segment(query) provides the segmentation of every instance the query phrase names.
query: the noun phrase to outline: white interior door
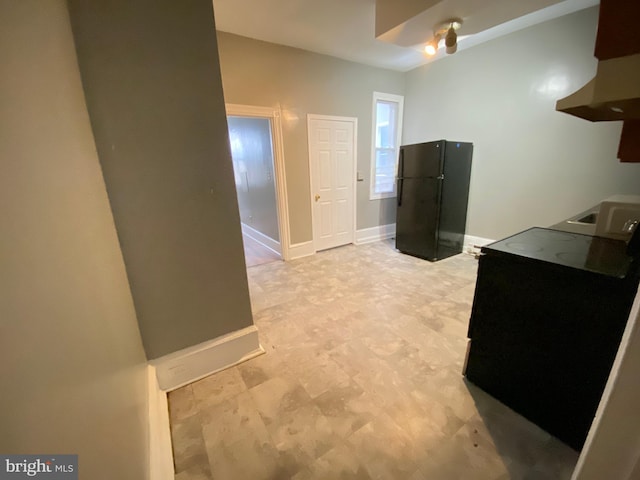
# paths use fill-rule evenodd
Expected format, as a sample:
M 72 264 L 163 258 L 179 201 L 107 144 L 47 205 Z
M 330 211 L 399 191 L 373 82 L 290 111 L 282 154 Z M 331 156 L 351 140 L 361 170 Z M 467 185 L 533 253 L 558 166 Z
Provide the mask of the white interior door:
M 355 217 L 354 208 L 355 201 L 354 188 L 356 118 L 326 117 L 309 115 L 308 120 L 313 228 L 314 250 L 322 250 L 348 244 L 353 242 Z

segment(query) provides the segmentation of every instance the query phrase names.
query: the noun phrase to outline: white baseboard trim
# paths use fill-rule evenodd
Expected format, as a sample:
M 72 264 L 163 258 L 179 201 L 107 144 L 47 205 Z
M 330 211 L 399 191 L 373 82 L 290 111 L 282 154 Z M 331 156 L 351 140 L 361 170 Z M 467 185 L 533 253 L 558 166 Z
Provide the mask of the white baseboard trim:
M 155 367 L 151 365 L 147 365 L 148 386 L 149 434 L 149 480 L 174 480 L 174 471 L 172 446 L 167 398 L 166 392 L 162 391 L 159 386 Z
M 396 223 L 383 225 L 357 230 L 355 244 L 359 245 L 387 239 L 394 237 L 396 232 Z
M 312 255 L 316 253 L 314 248 L 313 241 L 308 241 L 304 242 L 290 245 L 289 250 L 289 258 L 292 260 Z
M 247 236 L 251 238 L 262 245 L 271 250 L 281 256 L 281 244 L 274 239 L 243 223 L 241 223 L 242 233 Z
M 237 364 L 264 353 L 263 349 L 259 342 L 257 327 L 251 326 L 181 350 L 150 361 L 149 363 L 155 367 L 160 388 L 165 391 L 171 391 L 209 375 Z
M 469 235 L 465 235 L 464 240 L 463 253 L 476 253 L 479 247 L 495 242 L 495 240 L 482 237 L 475 236 Z

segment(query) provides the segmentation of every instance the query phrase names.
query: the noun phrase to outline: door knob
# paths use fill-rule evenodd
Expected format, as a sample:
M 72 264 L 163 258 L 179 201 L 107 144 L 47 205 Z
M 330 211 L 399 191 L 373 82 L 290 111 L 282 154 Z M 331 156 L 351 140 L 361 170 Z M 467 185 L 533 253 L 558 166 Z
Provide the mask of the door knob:
M 315 200 L 316 202 L 320 199 L 320 195 L 316 194 L 315 196 Z

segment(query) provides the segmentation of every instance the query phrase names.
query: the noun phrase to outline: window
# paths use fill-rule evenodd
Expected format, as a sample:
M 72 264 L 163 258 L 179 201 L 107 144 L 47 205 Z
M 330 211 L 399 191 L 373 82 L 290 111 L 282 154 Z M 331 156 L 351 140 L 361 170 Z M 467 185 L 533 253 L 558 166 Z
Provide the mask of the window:
M 403 96 L 374 92 L 373 97 L 373 117 L 372 148 L 370 194 L 370 199 L 378 199 L 392 197 L 396 195 L 396 175 L 402 124 L 403 106 Z

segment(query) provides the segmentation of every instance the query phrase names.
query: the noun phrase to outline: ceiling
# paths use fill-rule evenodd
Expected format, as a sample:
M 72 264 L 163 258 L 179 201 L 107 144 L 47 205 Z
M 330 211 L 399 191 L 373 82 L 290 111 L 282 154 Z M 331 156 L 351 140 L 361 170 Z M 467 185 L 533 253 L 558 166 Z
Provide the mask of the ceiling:
M 598 4 L 598 0 L 378 0 L 378 23 L 376 27 L 376 0 L 213 0 L 217 30 L 278 44 L 285 45 L 378 67 L 402 71 L 406 71 L 442 57 L 442 48 L 435 57 L 427 57 L 423 52 L 424 44 L 431 39 L 434 26 L 451 17 L 462 18 L 464 22 L 459 31 L 458 51 L 533 25 Z

